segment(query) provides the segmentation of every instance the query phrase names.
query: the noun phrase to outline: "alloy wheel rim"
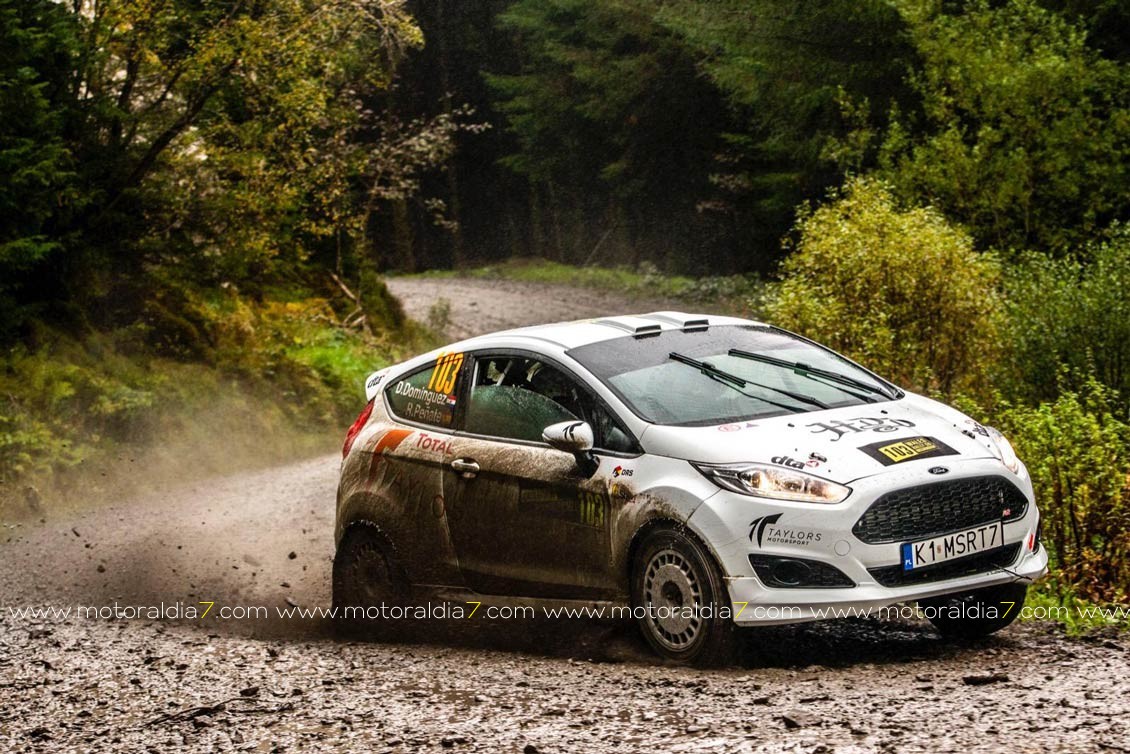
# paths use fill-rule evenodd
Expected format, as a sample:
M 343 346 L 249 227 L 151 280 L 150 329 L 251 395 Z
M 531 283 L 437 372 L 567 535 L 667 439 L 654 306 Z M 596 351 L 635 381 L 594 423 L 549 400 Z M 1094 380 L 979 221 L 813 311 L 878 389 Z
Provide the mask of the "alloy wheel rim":
M 664 647 L 673 651 L 684 651 L 693 645 L 701 633 L 703 622 L 700 612 L 702 605 L 702 579 L 696 568 L 686 556 L 674 549 L 666 548 L 652 555 L 645 568 L 643 584 L 643 606 L 648 611 L 646 621 L 654 638 Z

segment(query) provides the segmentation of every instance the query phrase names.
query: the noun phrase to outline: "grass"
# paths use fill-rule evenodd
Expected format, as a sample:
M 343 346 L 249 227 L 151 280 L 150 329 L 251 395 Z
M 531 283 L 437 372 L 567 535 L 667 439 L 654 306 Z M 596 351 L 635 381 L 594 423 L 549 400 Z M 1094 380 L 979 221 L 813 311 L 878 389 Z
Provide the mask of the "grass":
M 127 494 L 155 480 L 191 478 L 331 451 L 363 404 L 363 381 L 370 372 L 437 345 L 433 334 L 413 322 L 379 323 L 375 331 L 342 327 L 328 301 L 317 298 L 252 303 L 234 298 L 196 302 L 187 317 L 207 335 L 181 352 L 139 327 L 78 337 L 41 327 L 34 350 L 19 346 L 0 356 L 0 518 L 15 518 L 81 502 Z
M 1078 636 L 1112 629 L 1130 633 L 1130 605 L 1102 605 L 1083 599 L 1073 592 L 1070 587 L 1058 584 L 1051 578 L 1041 580 L 1029 589 L 1024 612 L 1026 620 L 1049 621 L 1062 625 L 1068 635 Z
M 414 274 L 409 277 L 498 279 L 619 291 L 641 296 L 678 299 L 691 303 L 723 303 L 725 307 L 737 311 L 747 311 L 751 301 L 757 301 L 762 289 L 762 283 L 758 277 L 740 275 L 697 278 L 664 274 L 652 265 L 645 263 L 636 269 L 621 267 L 610 268 L 589 266 L 581 267 L 535 258 L 516 258 L 497 264 L 462 270 L 435 270 Z

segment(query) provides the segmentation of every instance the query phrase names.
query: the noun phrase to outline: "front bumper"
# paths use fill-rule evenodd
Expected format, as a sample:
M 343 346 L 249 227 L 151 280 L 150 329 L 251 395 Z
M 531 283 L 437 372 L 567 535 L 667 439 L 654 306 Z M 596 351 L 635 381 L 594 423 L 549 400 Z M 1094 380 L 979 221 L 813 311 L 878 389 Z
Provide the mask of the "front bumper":
M 901 564 L 901 541 L 868 545 L 852 533 L 856 522 L 881 496 L 894 490 L 939 482 L 939 478 L 928 473 L 926 463 L 853 481 L 851 495 L 842 504 L 826 505 L 767 500 L 725 492 L 712 496 L 692 514 L 689 524 L 714 551 L 726 575 L 737 625 L 758 625 L 850 617 L 881 616 L 881 609 L 894 604 L 1020 580 L 1033 580 L 1047 572 L 1047 551 L 1043 546 L 1032 547 L 1040 518 L 1026 470 L 1014 476 L 994 459 L 974 459 L 951 464 L 946 481 L 1002 475 L 1017 486 L 1029 503 L 1024 514 L 1004 523 L 1004 546 L 1013 546 L 1017 554 L 1003 568 L 990 565 L 978 573 L 963 572 L 951 578 L 942 577 L 908 585 L 883 586 L 871 571 Z M 816 561 L 834 567 L 855 585 L 836 587 L 774 587 L 758 576 L 750 560 L 751 555 Z M 920 538 L 943 532 L 923 532 Z

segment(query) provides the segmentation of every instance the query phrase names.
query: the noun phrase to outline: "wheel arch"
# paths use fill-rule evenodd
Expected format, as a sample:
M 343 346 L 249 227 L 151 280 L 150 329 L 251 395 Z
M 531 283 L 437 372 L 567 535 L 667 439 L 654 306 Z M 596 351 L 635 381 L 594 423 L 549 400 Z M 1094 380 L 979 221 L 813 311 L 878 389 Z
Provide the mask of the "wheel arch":
M 666 529 L 671 529 L 687 536 L 696 542 L 703 550 L 705 554 L 713 560 L 724 580 L 728 577 L 722 561 L 712 546 L 706 541 L 705 537 L 686 521 L 681 521 L 670 516 L 658 515 L 648 519 L 635 529 L 626 549 L 624 561 L 621 565 L 621 577 L 631 593 L 632 570 L 639 550 L 646 538 L 655 531 Z

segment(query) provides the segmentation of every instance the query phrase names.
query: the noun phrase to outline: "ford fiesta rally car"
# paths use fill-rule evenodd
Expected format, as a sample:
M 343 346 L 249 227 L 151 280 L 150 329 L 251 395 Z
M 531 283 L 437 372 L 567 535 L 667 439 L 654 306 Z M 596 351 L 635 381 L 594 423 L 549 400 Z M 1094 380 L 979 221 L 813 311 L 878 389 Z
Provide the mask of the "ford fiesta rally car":
M 656 653 L 679 662 L 711 663 L 727 657 L 737 627 L 818 619 L 910 601 L 919 603 L 942 634 L 975 637 L 1006 627 L 1020 612 L 1028 583 L 1046 572 L 1047 556 L 1038 539 L 1039 517 L 1028 472 L 1004 437 L 944 404 L 900 389 L 846 358 L 786 330 L 743 319 L 662 312 L 523 328 L 472 338 L 372 374 L 366 382 L 368 404 L 347 434 L 337 504 L 333 597 L 339 610 L 430 599 L 498 604 L 627 606 Z

